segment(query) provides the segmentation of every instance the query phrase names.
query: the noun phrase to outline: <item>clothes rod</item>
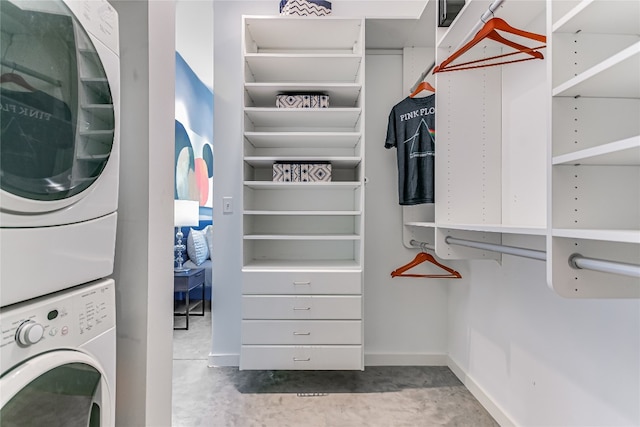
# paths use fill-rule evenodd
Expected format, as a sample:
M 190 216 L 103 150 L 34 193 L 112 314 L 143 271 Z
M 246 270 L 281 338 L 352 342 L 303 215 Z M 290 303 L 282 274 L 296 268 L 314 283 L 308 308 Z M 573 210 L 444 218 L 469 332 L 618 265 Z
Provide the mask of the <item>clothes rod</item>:
M 472 38 L 475 36 L 475 35 L 486 22 L 494 16 L 494 12 L 500 7 L 505 0 L 495 0 L 481 16 L 476 24 L 469 32 L 464 39 L 460 42 L 458 46 L 454 51 L 458 50 Z M 416 82 L 410 89 L 410 93 L 412 93 L 416 90 L 418 86 L 427 76 L 434 69 L 436 65 L 435 60 L 430 66 L 425 69 Z
M 13 71 L 18 71 L 29 75 L 38 79 L 46 82 L 58 87 L 62 86 L 60 80 L 53 79 L 50 77 L 36 71 L 20 65 L 14 62 L 2 60 L 1 59 L 0 63 L 5 66 L 9 68 Z
M 546 261 L 546 252 L 537 250 L 494 244 L 466 240 L 450 237 L 452 236 L 448 236 L 444 239 L 446 243 L 491 251 L 539 260 Z
M 640 277 L 640 266 L 632 264 L 589 258 L 584 257 L 579 254 L 574 254 L 568 258 L 570 266 L 575 269 L 585 269 L 634 277 Z M 497 252 L 545 261 L 547 252 L 535 250 L 488 243 L 465 240 L 448 236 L 444 239 L 446 243 Z
M 640 277 L 640 266 L 631 264 L 588 258 L 583 257 L 578 254 L 574 254 L 569 257 L 569 264 L 576 269 L 585 269 L 634 277 Z
M 425 242 L 421 242 L 414 239 L 410 240 L 410 244 L 415 247 L 417 247 L 423 250 L 423 251 L 430 250 L 435 251 L 435 247 Z

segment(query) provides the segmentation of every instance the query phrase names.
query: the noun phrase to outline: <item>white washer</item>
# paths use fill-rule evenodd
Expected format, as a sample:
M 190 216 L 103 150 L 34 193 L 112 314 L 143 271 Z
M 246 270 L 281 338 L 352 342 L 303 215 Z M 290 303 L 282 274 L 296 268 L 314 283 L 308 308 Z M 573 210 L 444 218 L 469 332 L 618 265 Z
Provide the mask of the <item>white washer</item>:
M 0 345 L 0 425 L 62 427 L 115 426 L 116 353 L 115 300 L 114 283 L 112 279 L 105 279 L 60 292 L 52 296 L 38 298 L 0 309 L 0 327 L 2 335 Z
M 0 272 L 0 306 L 4 306 L 112 275 L 114 261 L 119 175 L 120 78 L 119 73 L 118 15 L 106 0 L 45 0 L 1 0 L 1 49 L 0 118 L 2 134 L 0 141 L 0 250 L 2 256 L 2 268 Z

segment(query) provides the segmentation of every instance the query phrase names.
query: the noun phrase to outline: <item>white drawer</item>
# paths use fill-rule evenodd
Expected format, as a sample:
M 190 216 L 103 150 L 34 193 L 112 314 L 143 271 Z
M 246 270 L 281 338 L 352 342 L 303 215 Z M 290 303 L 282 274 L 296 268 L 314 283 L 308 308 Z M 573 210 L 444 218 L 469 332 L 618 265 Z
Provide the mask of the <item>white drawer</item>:
M 342 321 L 310 320 L 242 320 L 242 344 L 308 345 L 312 344 L 339 345 L 347 344 L 358 345 L 362 343 L 362 336 L 361 321 L 354 320 Z
M 327 271 L 323 272 L 315 271 L 306 272 L 302 271 L 249 271 L 243 273 L 243 294 L 250 294 L 362 294 L 362 276 L 360 271 Z
M 278 319 L 282 320 L 293 319 L 302 319 L 306 320 L 319 319 L 342 320 L 361 320 L 361 296 L 340 296 L 308 295 L 301 296 L 283 295 L 244 295 L 242 303 L 242 319 Z
M 362 346 L 267 346 L 243 345 L 241 350 L 240 369 L 268 370 L 272 369 L 281 370 L 363 370 Z

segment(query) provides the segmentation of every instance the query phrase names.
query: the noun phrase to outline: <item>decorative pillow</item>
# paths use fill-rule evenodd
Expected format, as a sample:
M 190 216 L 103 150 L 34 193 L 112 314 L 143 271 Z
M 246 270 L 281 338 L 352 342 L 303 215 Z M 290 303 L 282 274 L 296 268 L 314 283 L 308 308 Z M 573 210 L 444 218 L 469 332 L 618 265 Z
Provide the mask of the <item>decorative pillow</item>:
M 208 258 L 209 254 L 206 238 L 202 231 L 191 228 L 187 240 L 187 251 L 189 258 L 194 264 L 199 265 L 201 264 Z
M 203 230 L 207 242 L 208 250 L 208 258 L 212 260 L 213 250 L 213 229 L 212 225 L 207 225 Z

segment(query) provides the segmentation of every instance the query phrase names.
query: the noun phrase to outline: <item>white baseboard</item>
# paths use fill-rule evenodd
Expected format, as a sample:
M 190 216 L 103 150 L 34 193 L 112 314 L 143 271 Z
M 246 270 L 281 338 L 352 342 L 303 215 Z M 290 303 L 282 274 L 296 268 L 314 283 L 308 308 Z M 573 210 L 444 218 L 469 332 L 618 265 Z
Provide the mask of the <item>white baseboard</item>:
M 239 354 L 216 354 L 210 353 L 208 357 L 208 367 L 238 367 L 240 358 Z
M 516 425 L 514 421 L 503 411 L 501 407 L 494 402 L 489 396 L 451 357 L 447 356 L 447 365 L 451 370 L 465 386 L 478 401 L 489 413 L 501 427 L 515 427 Z
M 447 366 L 448 356 L 443 354 L 401 353 L 365 353 L 364 358 L 365 367 L 368 366 Z

